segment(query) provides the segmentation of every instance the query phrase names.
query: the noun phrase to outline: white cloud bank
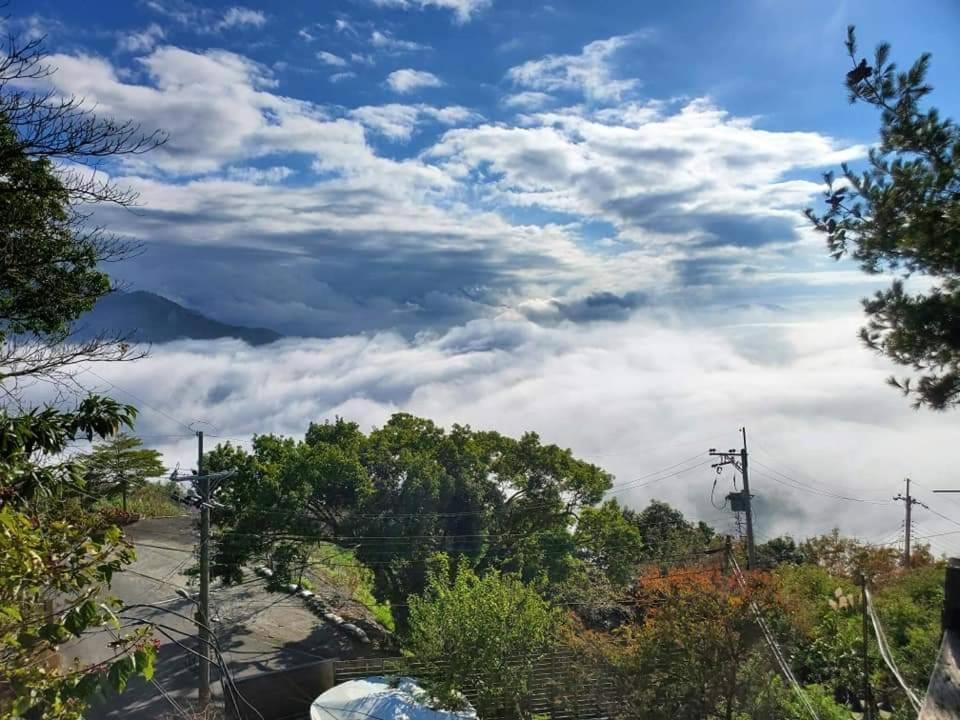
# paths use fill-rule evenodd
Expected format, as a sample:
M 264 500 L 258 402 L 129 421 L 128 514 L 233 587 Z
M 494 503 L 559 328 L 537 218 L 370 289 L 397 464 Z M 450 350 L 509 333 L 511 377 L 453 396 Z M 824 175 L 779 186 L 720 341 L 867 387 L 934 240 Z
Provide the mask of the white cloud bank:
M 692 324 L 677 317 L 658 321 L 636 315 L 625 323 L 544 328 L 514 316 L 478 321 L 411 342 L 391 333 L 329 340 L 290 340 L 258 349 L 237 342 L 181 343 L 155 347 L 150 358 L 134 364 L 97 367 L 97 373 L 186 423 L 203 418 L 208 434 L 247 440 L 252 433 L 302 434 L 309 422 L 339 415 L 358 422 L 366 429 L 400 410 L 428 416 L 445 425 L 459 422 L 516 435 L 531 429 L 614 472 L 620 484 L 717 447 L 736 447 L 741 423 L 749 428 L 759 531 L 764 537 L 786 531 L 802 536 L 834 527 L 874 539 L 896 533 L 902 514 L 901 505 L 848 502 L 785 488 L 770 467 L 826 492 L 886 501 L 908 474 L 927 489 L 955 485 L 955 469 L 946 449 L 958 431 L 958 416 L 912 411 L 901 397 L 882 383 L 890 369 L 856 343 L 857 318 L 816 317 L 801 323 L 770 312 L 744 311 L 734 318 L 739 324 L 719 324 L 729 313 Z M 727 530 L 730 516 L 708 504 L 715 473 L 704 466 L 641 489 L 626 489 L 617 496 L 636 506 L 660 497 Z M 145 436 L 183 433 L 184 429 L 149 407 L 143 407 L 139 429 Z M 169 461 L 193 462 L 193 440 L 160 437 L 151 442 L 163 448 Z M 918 535 L 958 528 L 935 516 L 917 511 Z M 718 483 L 718 498 L 730 490 L 728 475 Z

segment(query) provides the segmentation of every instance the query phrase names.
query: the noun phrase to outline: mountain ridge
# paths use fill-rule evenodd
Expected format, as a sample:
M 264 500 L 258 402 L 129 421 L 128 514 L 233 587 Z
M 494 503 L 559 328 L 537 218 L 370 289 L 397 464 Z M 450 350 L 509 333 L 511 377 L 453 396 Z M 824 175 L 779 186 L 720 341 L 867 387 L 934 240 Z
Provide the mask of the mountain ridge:
M 282 338 L 282 334 L 267 328 L 235 325 L 218 321 L 156 293 L 141 290 L 126 292 L 118 292 L 102 297 L 92 310 L 80 317 L 76 325 L 75 336 L 81 339 L 102 333 L 121 334 L 128 337 L 132 342 L 158 344 L 187 339 L 203 339 L 236 338 L 255 346 L 266 345 Z

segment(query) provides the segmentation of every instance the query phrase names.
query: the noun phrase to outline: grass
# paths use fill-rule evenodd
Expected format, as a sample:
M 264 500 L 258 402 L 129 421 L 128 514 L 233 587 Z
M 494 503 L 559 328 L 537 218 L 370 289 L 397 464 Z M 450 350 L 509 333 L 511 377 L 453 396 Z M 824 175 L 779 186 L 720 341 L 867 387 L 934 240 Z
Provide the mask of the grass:
M 148 482 L 143 486 L 135 489 L 129 493 L 127 505 L 128 512 L 137 514 L 146 518 L 179 515 L 185 514 L 182 506 L 175 502 L 169 497 L 171 490 L 169 482 L 164 484 Z M 98 507 L 122 507 L 122 499 L 119 495 L 101 500 Z
M 317 563 L 313 571 L 329 583 L 344 589 L 351 599 L 365 606 L 374 616 L 379 623 L 390 631 L 395 631 L 395 626 L 389 602 L 379 603 L 373 595 L 373 574 L 370 569 L 357 560 L 352 550 L 328 543 L 322 543 L 318 548 L 312 560 Z

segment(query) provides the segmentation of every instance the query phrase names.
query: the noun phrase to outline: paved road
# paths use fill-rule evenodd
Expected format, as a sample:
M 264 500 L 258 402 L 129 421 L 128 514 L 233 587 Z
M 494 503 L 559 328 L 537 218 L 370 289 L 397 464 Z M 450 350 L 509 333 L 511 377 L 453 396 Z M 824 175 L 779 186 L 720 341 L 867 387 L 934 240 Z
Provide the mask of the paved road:
M 215 631 L 231 674 L 238 679 L 329 658 L 349 658 L 370 654 L 370 647 L 355 644 L 341 632 L 309 612 L 299 598 L 267 591 L 259 578 L 233 587 L 214 586 L 211 593 L 211 612 Z M 130 608 L 122 617 L 146 620 L 167 625 L 170 636 L 195 649 L 193 623 L 172 613 L 192 617 L 194 605 L 176 594 L 177 587 L 197 591 L 186 573 L 195 563 L 194 550 L 197 540 L 192 517 L 143 520 L 125 529 L 137 548 L 137 560 L 127 571 L 115 575 L 110 592 L 128 605 L 151 604 L 151 608 Z M 196 699 L 196 656 L 157 632 L 161 645 L 154 684 L 135 679 L 125 693 L 95 703 L 86 716 L 91 720 L 111 718 L 152 718 L 179 717 L 165 693 L 177 704 L 187 705 Z M 111 656 L 107 643 L 113 638 L 108 631 L 99 631 L 61 649 L 66 663 L 77 657 L 83 664 L 98 662 Z M 219 696 L 219 681 L 213 691 Z

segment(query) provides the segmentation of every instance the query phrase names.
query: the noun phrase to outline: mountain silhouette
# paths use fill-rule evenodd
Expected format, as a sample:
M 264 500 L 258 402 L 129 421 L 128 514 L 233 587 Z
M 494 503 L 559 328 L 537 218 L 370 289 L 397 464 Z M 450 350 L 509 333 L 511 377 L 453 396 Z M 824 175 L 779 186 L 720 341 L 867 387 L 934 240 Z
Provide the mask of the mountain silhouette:
M 215 320 L 155 293 L 144 291 L 113 293 L 102 298 L 91 311 L 83 315 L 76 323 L 74 336 L 79 339 L 89 338 L 100 333 L 122 334 L 134 342 L 159 344 L 184 339 L 202 339 L 235 338 L 240 339 L 254 346 L 264 345 L 279 340 L 283 336 L 271 329 L 233 325 Z

